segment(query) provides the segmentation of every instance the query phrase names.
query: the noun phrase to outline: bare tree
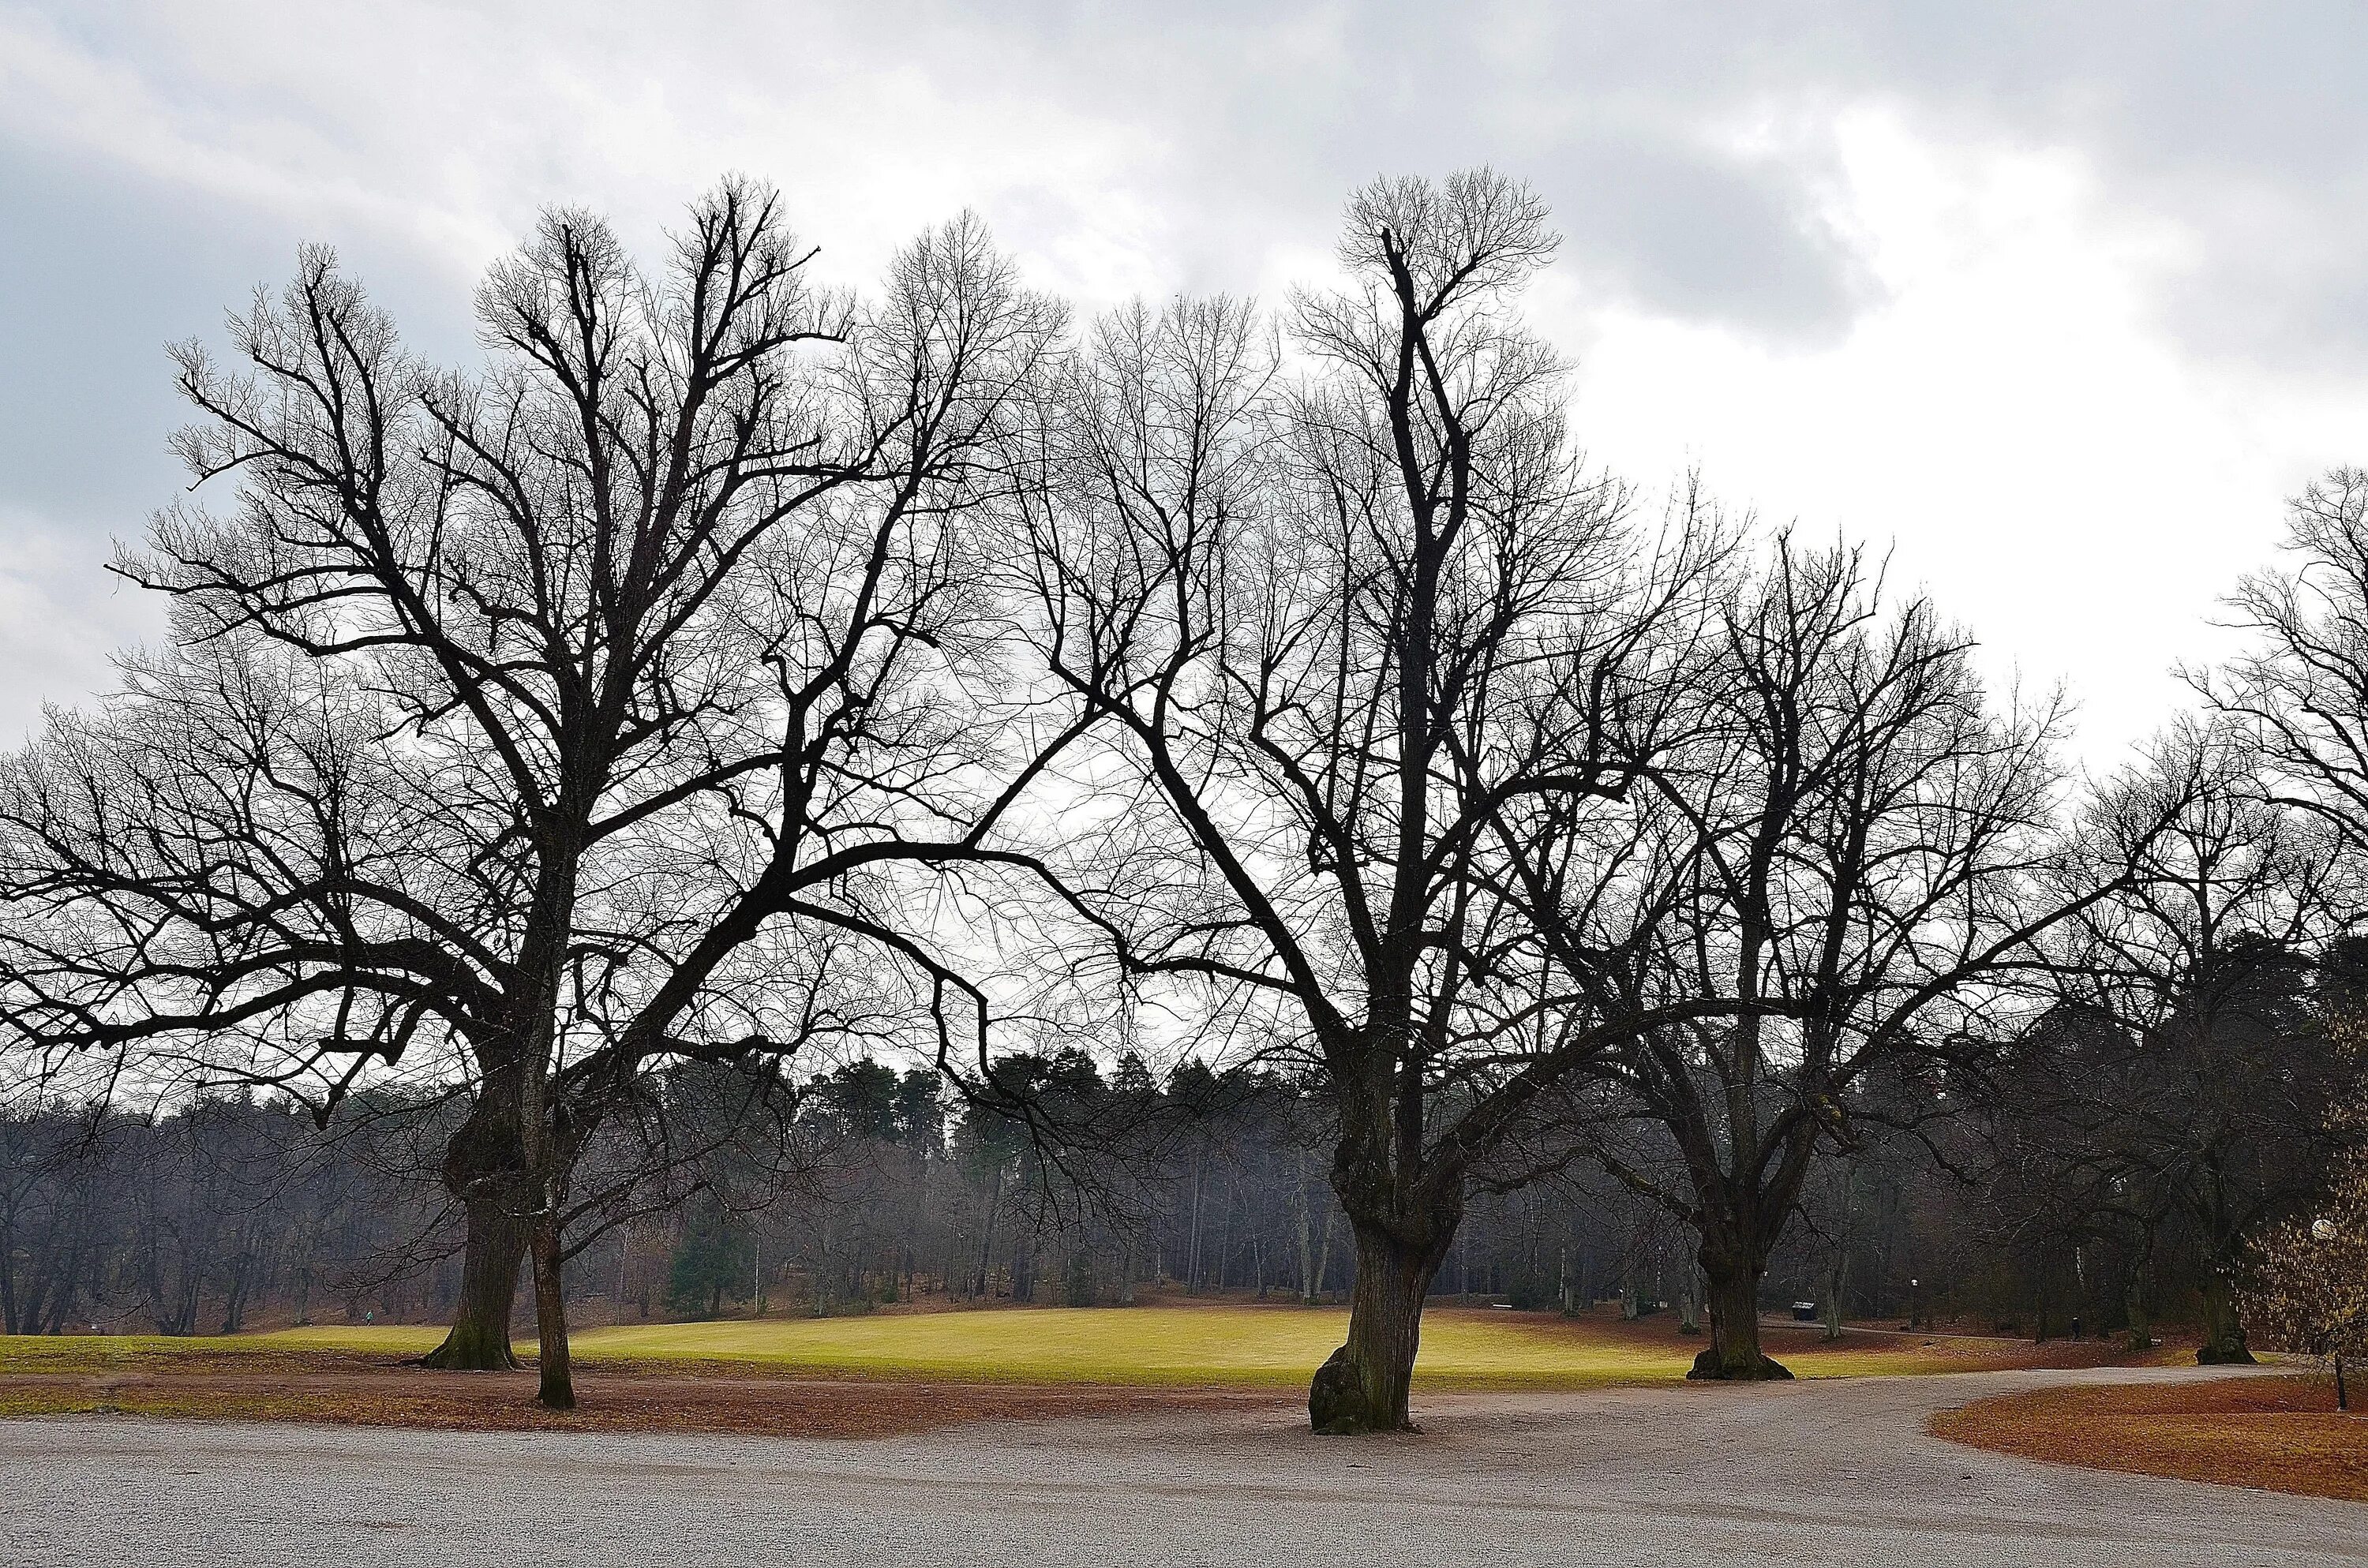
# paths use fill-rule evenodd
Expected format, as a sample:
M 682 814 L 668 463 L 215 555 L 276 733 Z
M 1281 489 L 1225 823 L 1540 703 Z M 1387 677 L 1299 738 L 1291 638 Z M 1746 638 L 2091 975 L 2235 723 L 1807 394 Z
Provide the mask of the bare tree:
M 2330 932 L 2334 839 L 2310 818 L 2262 799 L 2250 752 L 2224 722 L 2177 726 L 2100 804 L 2114 822 L 2160 821 L 2113 895 L 2090 906 L 2062 933 L 2062 987 L 2089 1027 L 2057 1035 L 2079 1050 L 2042 1053 L 2015 1104 L 2025 1139 L 2102 1184 L 2105 1210 L 2135 1233 L 2135 1255 L 2148 1258 L 2167 1221 L 2189 1231 L 2203 1262 L 2203 1362 L 2250 1361 L 2233 1294 L 2248 1242 L 2262 1225 L 2303 1202 L 2335 1149 L 2323 1113 L 2349 1075 L 2343 1051 L 2311 996 Z M 2146 1335 L 2143 1268 L 2129 1281 L 2131 1335 Z
M 195 344 L 176 351 L 180 387 L 202 417 L 178 442 L 196 481 L 236 480 L 232 510 L 171 510 L 117 570 L 174 598 L 175 649 L 132 672 L 129 697 L 100 719 L 71 720 L 9 769 L 1 812 L 12 898 L 5 1005 L 13 1034 L 49 1049 L 172 1046 L 227 1072 L 336 1100 L 369 1069 L 438 1051 L 472 1096 L 443 1174 L 470 1220 L 461 1304 L 436 1365 L 505 1366 L 518 1264 L 533 1255 L 545 1402 L 571 1403 L 561 1279 L 575 1158 L 655 1063 L 786 1059 L 827 1038 L 872 1041 L 917 1017 L 944 1048 L 982 995 L 931 949 L 936 925 L 910 872 L 1015 861 L 991 835 L 1060 737 L 997 721 L 1008 686 L 967 517 L 1003 484 L 1004 418 L 1060 331 L 1060 312 L 1020 288 L 970 219 L 926 236 L 900 256 L 877 305 L 815 291 L 769 191 L 731 181 L 695 205 L 661 276 L 646 277 L 598 220 L 558 211 L 479 290 L 484 371 L 440 376 L 417 364 L 326 251 L 307 251 L 294 284 L 232 324 L 242 369 L 221 369 Z
M 2317 820 L 2350 851 L 2368 841 L 2368 471 L 2339 468 L 2290 502 L 2285 548 L 2290 566 L 2248 576 L 2230 603 L 2237 627 L 2252 634 L 2253 645 L 2218 671 L 2191 671 L 2191 683 L 2255 750 L 2271 799 Z
M 1917 1120 L 1954 1108 L 1949 1077 L 1998 1047 L 2030 980 L 2046 970 L 2035 938 L 2101 895 L 2104 884 L 2076 877 L 2055 822 L 2059 774 L 2048 753 L 2059 727 L 2055 711 L 1993 713 L 1970 665 L 1970 645 L 1919 598 L 1891 609 L 1858 550 L 1810 550 L 1780 536 L 1763 569 L 1732 584 L 1690 686 L 1681 741 L 1656 754 L 1642 778 L 1692 825 L 1691 892 L 1662 932 L 1660 984 L 1731 1004 L 1731 1013 L 1639 1033 L 1615 1058 L 1620 1115 L 1597 1130 L 1597 1153 L 1614 1173 L 1695 1228 L 1711 1312 L 1711 1339 L 1691 1374 L 1702 1378 L 1789 1377 L 1759 1346 L 1757 1301 L 1770 1251 L 1793 1211 L 1821 1142 L 1849 1147 L 1858 1118 Z M 1543 906 L 1540 927 L 1577 977 L 1605 973 L 1593 948 Z
M 1122 312 L 1099 324 L 1064 402 L 1044 507 L 1026 514 L 1049 669 L 1097 734 L 1095 846 L 1107 869 L 1090 899 L 1145 983 L 1188 986 L 1195 1016 L 1276 1051 L 1319 1085 L 1336 1135 L 1330 1180 L 1354 1233 L 1357 1261 L 1348 1340 L 1315 1378 L 1310 1417 L 1324 1432 L 1404 1428 L 1423 1300 L 1452 1244 L 1474 1175 L 1554 1087 L 1617 1037 L 1661 1016 L 1541 991 L 1545 972 L 1498 875 L 1500 827 L 1515 803 L 1539 794 L 1600 802 L 1607 860 L 1635 835 L 1622 803 L 1633 735 L 1663 701 L 1661 620 L 1702 577 L 1709 552 L 1689 536 L 1657 552 L 1630 522 L 1625 492 L 1586 469 L 1566 437 L 1557 361 L 1511 314 L 1516 292 L 1553 253 L 1543 205 L 1521 186 L 1484 170 L 1444 181 L 1382 181 L 1353 197 L 1339 253 L 1349 287 L 1295 301 L 1289 336 L 1304 373 L 1293 377 L 1249 308 L 1224 300 Z
M 2338 1409 L 2349 1409 L 2344 1361 L 2348 1354 L 2356 1363 L 2368 1350 L 2368 1171 L 2355 1154 L 2339 1164 L 2334 1179 L 2311 1213 L 2284 1221 L 2258 1239 L 2252 1247 L 2245 1304 L 2271 1343 L 2294 1352 L 2328 1357 L 2332 1363 Z

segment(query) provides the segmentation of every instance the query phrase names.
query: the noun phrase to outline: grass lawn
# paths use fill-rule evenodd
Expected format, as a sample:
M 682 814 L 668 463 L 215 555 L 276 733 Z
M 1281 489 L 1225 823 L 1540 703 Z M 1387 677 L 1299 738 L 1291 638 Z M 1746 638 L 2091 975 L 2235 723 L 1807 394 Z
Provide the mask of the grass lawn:
M 575 1358 L 588 1369 L 651 1370 L 669 1362 L 765 1372 L 1040 1385 L 1079 1384 L 1179 1388 L 1300 1388 L 1345 1335 L 1345 1310 L 1238 1305 L 1149 1305 L 1125 1309 L 1025 1308 L 848 1317 L 614 1325 L 586 1330 L 572 1341 Z M 1569 1389 L 1679 1381 L 1703 1340 L 1679 1335 L 1668 1318 L 1625 1324 L 1608 1315 L 1579 1319 L 1484 1310 L 1435 1309 L 1426 1314 L 1417 1389 Z M 214 1339 L 97 1336 L 0 1338 L 0 1373 L 95 1373 L 167 1362 L 293 1366 L 326 1353 L 379 1359 L 418 1355 L 441 1339 L 438 1327 L 349 1325 L 289 1329 Z M 2031 1363 L 2024 1347 L 2007 1342 L 1856 1335 L 1827 1346 L 1810 1330 L 1770 1327 L 1767 1346 L 1803 1378 L 1946 1371 Z
M 2189 1383 L 2050 1389 L 1989 1398 L 1932 1416 L 1930 1426 L 1937 1435 L 1976 1447 L 2057 1462 L 2368 1502 L 2368 1415 L 2336 1411 L 2331 1379 L 2320 1375 L 2239 1378 Z

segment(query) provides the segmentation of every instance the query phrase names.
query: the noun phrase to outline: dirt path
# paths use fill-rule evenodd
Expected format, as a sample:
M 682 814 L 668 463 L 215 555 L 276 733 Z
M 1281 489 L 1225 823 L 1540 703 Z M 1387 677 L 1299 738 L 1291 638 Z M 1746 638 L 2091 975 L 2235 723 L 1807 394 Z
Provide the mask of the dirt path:
M 1285 1410 L 1235 1408 L 977 1424 L 871 1441 L 553 1433 L 445 1433 L 84 1417 L 0 1424 L 0 1562 L 79 1564 L 518 1563 L 1104 1564 L 1112 1562 L 1326 1565 L 1400 1562 L 1602 1563 L 2199 1564 L 2368 1563 L 2368 1506 L 2052 1466 L 1967 1449 L 1924 1434 L 1928 1414 L 1986 1393 L 2065 1382 L 2163 1379 L 2192 1372 L 1988 1373 L 1736 1388 L 1632 1389 L 1583 1394 L 1443 1396 L 1424 1401 L 1425 1433 L 1389 1440 L 1313 1440 Z

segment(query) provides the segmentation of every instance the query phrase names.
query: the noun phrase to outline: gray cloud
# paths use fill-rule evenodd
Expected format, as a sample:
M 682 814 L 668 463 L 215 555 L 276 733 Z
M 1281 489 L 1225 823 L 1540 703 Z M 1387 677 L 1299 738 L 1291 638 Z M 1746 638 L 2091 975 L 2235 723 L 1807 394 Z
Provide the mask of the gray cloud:
M 137 623 L 94 574 L 108 535 L 133 533 L 181 482 L 162 447 L 177 418 L 159 350 L 286 273 L 299 239 L 335 240 L 423 350 L 446 360 L 468 354 L 467 280 L 542 201 L 578 200 L 611 210 L 644 243 L 693 189 L 730 167 L 780 181 L 838 277 L 861 278 L 912 228 L 973 202 L 1050 282 L 1092 290 L 1271 287 L 1277 259 L 1326 249 L 1344 192 L 1371 176 L 1489 162 L 1531 178 L 1556 207 L 1569 274 L 1588 297 L 1786 347 L 1839 343 L 1879 301 L 1826 136 L 1838 108 L 1882 104 L 1936 142 L 2069 149 L 2089 162 L 2109 205 L 2174 226 L 2190 245 L 2146 301 L 2169 341 L 2283 381 L 2368 370 L 2368 99 L 2352 79 L 2368 54 L 2368 8 L 2347 3 L 1911 5 L 1366 4 L 1242 0 L 1124 6 L 1075 0 L 887 0 L 866 7 L 700 4 L 669 10 L 620 0 L 481 10 L 318 6 L 297 0 L 136 1 L 97 9 L 53 0 L 43 9 L 0 12 L 0 575 L 10 604 L 51 626 L 43 688 L 67 698 L 97 643 Z M 22 723 L 35 693 L 0 691 L 0 735 Z
M 1815 147 L 1758 156 L 1736 151 L 1726 133 L 1758 115 L 1871 97 L 1958 134 L 2075 149 L 2093 161 L 2112 201 L 2183 225 L 2196 245 L 2191 267 L 2166 278 L 2158 304 L 2168 326 L 2193 347 L 2280 363 L 2368 365 L 2368 313 L 2357 309 L 2368 245 L 2368 8 L 2341 0 L 1903 6 L 1882 3 L 1641 6 L 1622 3 L 1372 6 L 1236 4 L 1133 9 L 1040 0 L 1016 5 L 936 4 L 899 17 L 945 62 L 978 56 L 980 39 L 1069 98 L 1167 133 L 1180 192 L 1202 210 L 1251 207 L 1261 228 L 1329 216 L 1343 187 L 1381 170 L 1440 169 L 1483 158 L 1524 173 L 1554 199 L 1593 282 L 1653 309 L 1780 337 L 1833 335 L 1873 299 L 1860 262 L 1819 200 Z

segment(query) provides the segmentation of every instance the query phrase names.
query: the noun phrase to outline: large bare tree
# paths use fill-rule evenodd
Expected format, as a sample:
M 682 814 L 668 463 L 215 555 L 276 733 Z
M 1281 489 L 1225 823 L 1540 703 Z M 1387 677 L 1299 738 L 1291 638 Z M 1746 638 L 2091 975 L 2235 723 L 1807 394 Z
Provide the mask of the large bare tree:
M 1889 607 L 1861 551 L 1808 548 L 1779 536 L 1759 570 L 1735 577 L 1710 622 L 1703 660 L 1690 673 L 1679 741 L 1653 757 L 1641 783 L 1693 825 L 1692 889 L 1662 930 L 1661 983 L 1732 1010 L 1633 1036 L 1613 1060 L 1623 1111 L 1595 1128 L 1598 1154 L 1615 1174 L 1696 1230 L 1711 1312 L 1711 1338 L 1691 1376 L 1741 1379 L 1790 1376 L 1759 1347 L 1757 1299 L 1770 1251 L 1792 1215 L 1820 1145 L 1848 1146 L 1861 1118 L 1919 1119 L 1946 1112 L 1967 1084 L 1950 1080 L 2003 1045 L 2050 964 L 2037 939 L 2114 885 L 2070 850 L 2058 821 L 2062 776 L 2049 752 L 2060 726 L 2055 710 L 1998 711 L 1987 701 L 1965 640 L 1919 597 Z M 1565 933 L 1549 901 L 1537 903 L 1542 933 L 1577 975 L 1602 972 L 1589 940 Z
M 905 993 L 942 1043 L 984 998 L 932 946 L 942 923 L 918 884 L 956 861 L 999 869 L 996 824 L 1060 740 L 1016 719 L 968 517 L 1008 483 L 1008 419 L 1062 329 L 1059 310 L 1023 290 L 968 219 L 902 252 L 876 304 L 818 290 L 769 191 L 732 181 L 695 204 L 661 271 L 645 275 L 599 220 L 557 211 L 479 290 L 484 369 L 440 375 L 417 363 L 326 251 L 307 251 L 294 283 L 232 324 L 237 365 L 178 349 L 179 386 L 200 415 L 178 444 L 196 482 L 235 486 L 228 509 L 174 508 L 117 569 L 174 599 L 174 649 L 134 670 L 128 696 L 10 763 L 1 811 L 13 907 L 4 979 L 11 1030 L 47 1048 L 174 1048 L 333 1101 L 370 1066 L 441 1046 L 472 1095 L 443 1173 L 469 1221 L 461 1306 L 436 1365 L 502 1367 L 519 1259 L 533 1257 L 546 1402 L 571 1403 L 561 1283 L 575 1158 L 651 1066 L 667 1061 L 782 1061 L 819 1038 L 899 1028 Z
M 1351 199 L 1339 254 L 1348 286 L 1296 298 L 1282 338 L 1241 302 L 1217 300 L 1120 312 L 1092 335 L 1044 447 L 1052 472 L 1028 524 L 1049 668 L 1096 735 L 1090 803 L 1074 822 L 1106 867 L 1088 897 L 1145 984 L 1178 987 L 1194 1018 L 1276 1050 L 1319 1085 L 1336 1133 L 1330 1180 L 1354 1232 L 1357 1263 L 1347 1341 L 1314 1379 L 1309 1410 L 1319 1431 L 1404 1428 L 1423 1303 L 1477 1179 L 1519 1179 L 1484 1170 L 1559 1086 L 1626 1032 L 1692 1012 L 1691 1000 L 1599 1008 L 1552 979 L 1505 889 L 1503 840 L 1521 801 L 1551 795 L 1600 843 L 1591 876 L 1638 884 L 1598 902 L 1600 940 L 1614 949 L 1653 924 L 1653 851 L 1627 801 L 1634 756 L 1669 700 L 1664 631 L 1717 553 L 1682 527 L 1660 547 L 1630 518 L 1627 494 L 1584 466 L 1565 430 L 1560 365 L 1513 313 L 1516 295 L 1554 250 L 1543 205 L 1517 182 L 1486 172 L 1371 185 Z

